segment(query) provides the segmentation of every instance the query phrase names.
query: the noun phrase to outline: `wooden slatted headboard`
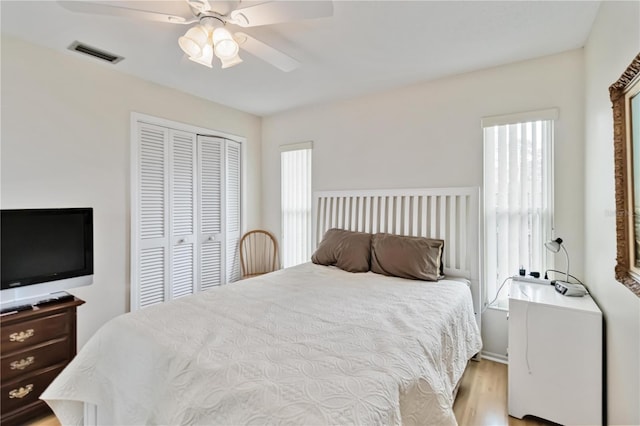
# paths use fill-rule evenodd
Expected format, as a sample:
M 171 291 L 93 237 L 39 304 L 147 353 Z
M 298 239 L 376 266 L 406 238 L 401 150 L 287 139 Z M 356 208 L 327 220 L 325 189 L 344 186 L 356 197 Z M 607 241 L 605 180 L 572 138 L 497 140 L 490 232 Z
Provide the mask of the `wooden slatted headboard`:
M 482 289 L 481 280 L 481 259 L 479 199 L 479 189 L 475 187 L 456 188 L 407 189 L 387 190 L 356 190 L 315 192 L 313 199 L 314 226 L 313 235 L 315 248 L 328 228 L 338 228 L 354 231 L 374 233 L 382 232 L 400 235 L 420 236 L 445 240 L 444 269 L 446 275 L 454 277 L 462 277 L 470 280 L 477 322 L 480 327 Z

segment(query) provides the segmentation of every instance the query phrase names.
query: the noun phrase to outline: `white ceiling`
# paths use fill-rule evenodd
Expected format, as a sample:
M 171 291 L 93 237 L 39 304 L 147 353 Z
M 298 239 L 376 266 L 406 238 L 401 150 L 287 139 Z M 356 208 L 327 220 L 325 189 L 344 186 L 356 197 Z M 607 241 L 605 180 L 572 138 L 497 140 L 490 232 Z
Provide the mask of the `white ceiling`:
M 334 1 L 334 17 L 245 29 L 242 30 L 299 60 L 303 66 L 287 74 L 246 53 L 241 53 L 244 63 L 224 70 L 215 65 L 210 69 L 186 60 L 176 41 L 190 26 L 176 25 L 70 12 L 53 1 L 11 1 L 1 0 L 1 32 L 95 62 L 102 62 L 65 49 L 75 40 L 124 56 L 125 60 L 115 65 L 103 65 L 167 86 L 251 113 L 264 116 L 305 105 L 348 98 L 423 81 L 580 48 L 584 45 L 600 2 L 581 1 Z M 185 1 L 142 1 L 132 6 L 142 9 L 153 9 L 171 13 L 185 10 Z

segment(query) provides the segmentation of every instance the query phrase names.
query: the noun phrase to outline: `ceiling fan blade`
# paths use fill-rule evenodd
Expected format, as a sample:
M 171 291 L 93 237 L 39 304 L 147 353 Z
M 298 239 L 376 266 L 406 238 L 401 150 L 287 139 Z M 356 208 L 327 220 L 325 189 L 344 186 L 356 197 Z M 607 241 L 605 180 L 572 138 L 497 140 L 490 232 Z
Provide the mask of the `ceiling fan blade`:
M 232 11 L 230 16 L 233 23 L 242 27 L 249 27 L 273 24 L 305 19 L 327 17 L 333 15 L 333 2 L 330 0 L 323 0 L 319 1 L 272 1 L 263 3 Z
M 203 13 L 207 11 L 211 10 L 211 5 L 208 0 L 186 0 L 186 1 L 190 7 L 194 10 L 199 13 Z
M 140 19 L 159 22 L 178 24 L 189 24 L 197 21 L 197 19 L 188 19 L 181 16 L 149 11 L 117 6 L 94 2 L 84 1 L 57 1 L 65 9 L 75 12 L 120 17 Z
M 295 59 L 256 39 L 242 32 L 238 32 L 233 35 L 240 47 L 250 53 L 277 68 L 285 72 L 289 72 L 299 67 L 301 63 Z

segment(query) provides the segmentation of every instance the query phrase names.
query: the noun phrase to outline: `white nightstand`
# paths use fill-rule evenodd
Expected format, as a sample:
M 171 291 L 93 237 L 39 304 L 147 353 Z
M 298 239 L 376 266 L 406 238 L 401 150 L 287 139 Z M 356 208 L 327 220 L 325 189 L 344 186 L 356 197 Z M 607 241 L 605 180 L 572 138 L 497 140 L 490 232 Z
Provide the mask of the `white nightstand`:
M 566 425 L 590 424 L 602 424 L 603 377 L 602 373 L 603 339 L 603 326 L 602 313 L 590 296 L 578 297 L 567 297 L 560 294 L 550 285 L 524 283 L 513 281 L 509 296 L 508 411 L 511 416 L 521 418 L 526 415 L 532 415 Z

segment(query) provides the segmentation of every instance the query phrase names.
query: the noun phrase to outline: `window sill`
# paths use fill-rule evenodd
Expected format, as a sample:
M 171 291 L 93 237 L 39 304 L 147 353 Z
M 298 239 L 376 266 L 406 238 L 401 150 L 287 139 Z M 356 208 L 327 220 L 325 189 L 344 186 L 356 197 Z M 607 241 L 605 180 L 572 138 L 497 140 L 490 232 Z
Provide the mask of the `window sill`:
M 508 303 L 506 300 L 504 304 L 498 304 L 492 305 L 487 307 L 487 310 L 493 310 L 507 312 L 509 311 L 508 304 Z

